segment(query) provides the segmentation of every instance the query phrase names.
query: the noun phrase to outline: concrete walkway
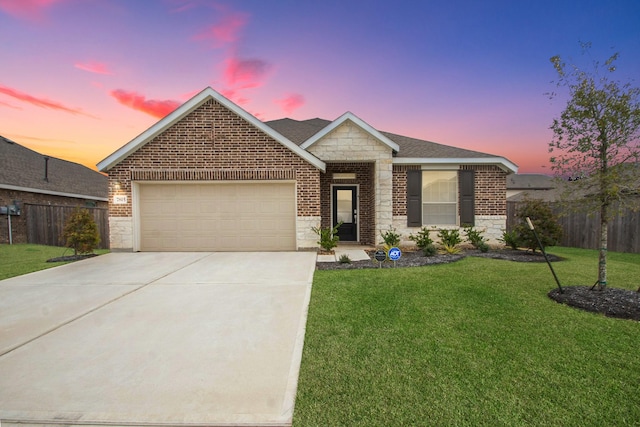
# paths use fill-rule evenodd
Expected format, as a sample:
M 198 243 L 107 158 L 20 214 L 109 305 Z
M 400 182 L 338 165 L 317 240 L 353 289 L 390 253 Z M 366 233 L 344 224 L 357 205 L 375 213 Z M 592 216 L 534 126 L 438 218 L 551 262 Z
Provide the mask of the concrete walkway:
M 323 255 L 319 254 L 317 260 L 319 262 L 334 262 L 339 261 L 341 256 L 347 255 L 351 261 L 356 261 L 369 260 L 371 259 L 367 253 L 363 249 L 359 249 L 347 247 L 338 247 L 334 249 L 334 255 Z
M 244 425 L 269 426 L 290 425 L 292 416 L 316 254 L 312 252 L 284 253 L 114 253 L 0 282 L 0 419 L 2 426 L 63 424 L 68 425 Z

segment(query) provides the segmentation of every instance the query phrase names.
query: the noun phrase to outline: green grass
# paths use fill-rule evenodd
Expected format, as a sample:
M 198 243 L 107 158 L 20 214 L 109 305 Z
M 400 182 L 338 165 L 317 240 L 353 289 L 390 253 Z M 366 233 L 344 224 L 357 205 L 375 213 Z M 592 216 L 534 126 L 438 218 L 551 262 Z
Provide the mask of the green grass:
M 552 301 L 545 294 L 556 285 L 546 263 L 531 264 L 479 258 L 467 258 L 456 263 L 404 269 L 320 271 L 315 272 L 293 426 L 606 426 L 640 425 L 640 323 L 610 318 L 574 309 Z M 597 251 L 554 247 L 551 252 L 567 259 L 553 265 L 563 285 L 592 285 L 597 275 Z M 636 290 L 640 284 L 640 255 L 611 253 L 609 257 L 609 285 Z
M 33 272 L 65 264 L 68 262 L 47 263 L 48 259 L 69 255 L 73 255 L 73 250 L 68 248 L 41 245 L 27 244 L 16 244 L 12 245 L 2 244 L 0 247 L 0 280 Z M 101 254 L 109 252 L 107 249 L 93 251 L 96 253 Z

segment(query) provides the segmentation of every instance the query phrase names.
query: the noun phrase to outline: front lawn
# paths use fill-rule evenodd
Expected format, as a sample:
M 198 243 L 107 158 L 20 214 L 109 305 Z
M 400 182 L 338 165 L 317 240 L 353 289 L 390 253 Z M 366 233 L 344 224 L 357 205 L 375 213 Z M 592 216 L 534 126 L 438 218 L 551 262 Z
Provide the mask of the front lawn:
M 432 425 L 469 426 L 520 425 L 569 426 L 640 425 L 640 358 L 640 322 L 608 318 L 558 304 L 547 297 L 547 292 L 556 286 L 547 265 L 469 257 L 451 264 L 399 269 L 332 271 L 316 271 L 314 280 L 294 417 L 294 426 L 387 426 Z M 593 284 L 597 276 L 597 251 L 554 247 L 551 252 L 567 259 L 553 264 L 563 286 Z M 611 253 L 609 257 L 609 282 L 611 286 L 636 290 L 640 284 L 640 255 Z
M 48 263 L 46 260 L 62 256 L 73 255 L 73 249 L 60 247 L 30 244 L 13 244 L 15 245 L 2 244 L 0 247 L 0 280 L 33 272 L 68 263 L 63 262 Z M 104 248 L 93 252 L 100 254 L 110 252 Z

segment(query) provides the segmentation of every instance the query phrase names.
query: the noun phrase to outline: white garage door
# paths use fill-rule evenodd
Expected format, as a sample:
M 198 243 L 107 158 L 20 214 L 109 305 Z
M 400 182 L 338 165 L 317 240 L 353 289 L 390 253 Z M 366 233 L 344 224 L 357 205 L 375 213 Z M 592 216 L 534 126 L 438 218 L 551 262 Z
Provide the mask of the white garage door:
M 296 250 L 295 222 L 296 220 L 295 183 L 263 183 L 253 182 L 241 183 L 228 183 L 184 184 L 147 183 L 139 185 L 140 251 L 235 251 Z

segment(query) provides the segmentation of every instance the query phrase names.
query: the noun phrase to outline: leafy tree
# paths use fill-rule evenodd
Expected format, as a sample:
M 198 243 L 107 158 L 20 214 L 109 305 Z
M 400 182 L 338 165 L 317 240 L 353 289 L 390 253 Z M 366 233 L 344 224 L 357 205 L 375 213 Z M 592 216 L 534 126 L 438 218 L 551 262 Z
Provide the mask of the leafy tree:
M 611 76 L 616 70 L 615 63 L 619 56 L 616 52 L 602 64 L 597 61 L 592 61 L 592 69 L 586 71 L 575 65 L 567 66 L 558 55 L 550 58 L 559 78 L 556 86 L 568 90 L 569 97 L 566 107 L 552 123 L 553 138 L 549 146 L 552 168 L 557 175 L 566 177 L 579 178 L 565 185 L 564 201 L 579 198 L 579 202 L 573 205 L 591 212 L 600 212 L 600 241 L 598 279 L 599 290 L 607 286 L 607 224 L 612 217 L 621 213 L 624 207 L 637 208 L 638 197 L 628 197 L 637 192 L 640 151 L 640 88 L 614 80 Z M 583 51 L 589 51 L 590 44 L 582 43 Z M 552 99 L 557 94 L 551 93 Z
M 541 242 L 544 247 L 553 246 L 557 245 L 561 238 L 563 230 L 548 203 L 538 199 L 526 199 L 518 208 L 516 216 L 519 220 L 513 230 L 516 236 L 515 241 L 519 244 L 530 249 L 535 252 L 538 247 L 538 243 L 533 233 L 529 228 L 525 218 L 529 217 L 534 225 Z
M 82 208 L 76 208 L 70 216 L 67 221 L 64 228 L 63 235 L 66 241 L 66 246 L 74 249 L 74 255 L 92 253 L 99 243 L 100 239 L 98 228 L 93 218 L 88 209 Z

